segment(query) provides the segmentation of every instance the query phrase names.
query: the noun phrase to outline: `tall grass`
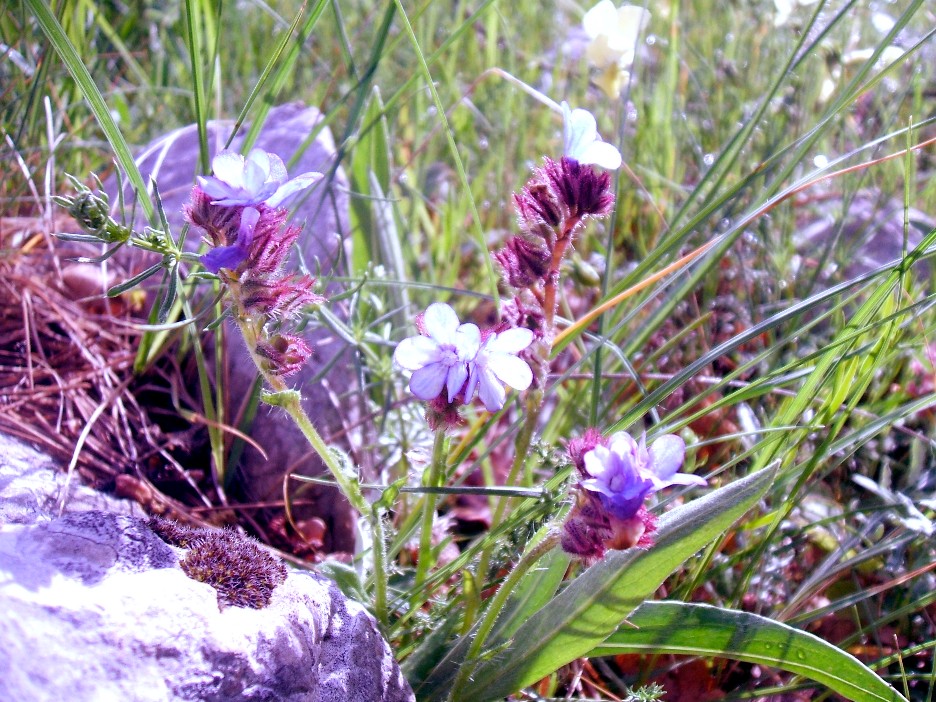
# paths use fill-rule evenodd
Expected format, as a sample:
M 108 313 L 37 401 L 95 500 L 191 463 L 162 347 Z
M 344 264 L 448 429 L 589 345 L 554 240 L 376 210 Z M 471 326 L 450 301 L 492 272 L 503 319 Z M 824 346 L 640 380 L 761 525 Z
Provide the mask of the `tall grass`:
M 256 3 L 140 3 L 132 20 L 107 3 L 28 1 L 11 4 L 0 19 L 3 130 L 8 144 L 37 174 L 47 158 L 41 98 L 52 99 L 59 176 L 107 171 L 113 158 L 134 178 L 129 149 L 173 126 L 220 117 L 261 118 L 273 103 L 298 100 L 321 106 L 352 184 L 353 259 L 340 283 L 355 294 L 349 320 L 323 315 L 360 354 L 383 442 L 372 448 L 386 490 L 375 508 L 391 526 L 385 546 L 391 565 L 349 588 L 371 601 L 420 699 L 496 699 L 525 687 L 530 699 L 607 689 L 618 695 L 651 680 L 679 681 L 668 654 L 746 661 L 789 671 L 784 678 L 731 677 L 727 663 L 710 668 L 711 684 L 739 696 L 782 680 L 775 692 L 818 684 L 857 701 L 901 698 L 932 699 L 933 628 L 933 366 L 932 221 L 913 210 L 932 211 L 933 11 L 921 0 L 876 6 L 852 1 L 797 6 L 789 23 L 776 27 L 771 2 L 657 4 L 623 98 L 611 102 L 592 84 L 578 28 L 583 8 L 570 3 L 434 2 Z M 424 485 L 417 456 L 431 441 L 389 360 L 395 343 L 413 332 L 408 322 L 431 302 L 444 300 L 478 321 L 494 317 L 499 294 L 489 252 L 515 228 L 511 197 L 543 155 L 561 153 L 559 118 L 516 86 L 518 80 L 597 114 L 601 133 L 619 143 L 627 166 L 616 174 L 616 210 L 608 221 L 591 224 L 568 262 L 560 306 L 565 331 L 556 347 L 543 416 L 505 518 L 476 534 L 450 530 L 424 557 L 418 576 L 412 553 L 430 488 L 447 495 L 478 469 L 493 511 L 524 413 L 516 403 L 494 417 L 475 410 L 447 444 L 441 485 Z M 546 525 L 563 513 L 571 469 L 561 447 L 588 428 L 682 434 L 690 445 L 689 463 L 713 488 L 706 497 L 684 503 L 678 494 L 658 505 L 665 515 L 657 547 L 621 553 L 587 570 L 555 552 L 538 561 Z M 642 654 L 638 674 L 621 657 L 590 671 L 576 684 L 557 670 L 581 656 Z M 886 225 L 901 241 L 860 270 L 858 236 Z M 1 192 L 12 211 L 27 193 L 25 181 L 11 172 Z M 693 250 L 699 255 L 650 286 L 646 279 Z M 591 325 L 574 322 L 612 298 L 616 302 Z M 879 62 L 893 43 L 906 51 L 887 65 Z M 439 558 L 446 539 L 459 546 L 452 560 Z M 890 202 L 898 222 L 882 222 Z

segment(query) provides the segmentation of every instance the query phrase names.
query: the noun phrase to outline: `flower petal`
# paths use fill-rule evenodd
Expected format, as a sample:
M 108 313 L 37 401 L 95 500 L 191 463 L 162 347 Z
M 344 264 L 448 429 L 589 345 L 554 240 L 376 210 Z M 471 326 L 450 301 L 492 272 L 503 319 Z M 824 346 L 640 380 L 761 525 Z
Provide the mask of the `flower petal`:
M 452 402 L 465 383 L 469 375 L 467 363 L 458 363 L 453 366 L 449 367 L 447 375 L 446 386 L 448 393 L 448 402 Z
M 588 37 L 592 39 L 604 33 L 617 22 L 617 10 L 612 0 L 603 0 L 586 12 L 582 20 L 582 25 Z
M 656 477 L 664 481 L 669 479 L 682 467 L 685 453 L 685 443 L 682 438 L 674 434 L 668 434 L 658 438 L 649 448 L 649 468 Z
M 502 383 L 489 371 L 482 369 L 480 375 L 478 393 L 480 398 L 486 409 L 490 412 L 495 412 L 503 408 L 506 396 L 506 392 Z
M 426 310 L 423 316 L 423 322 L 426 331 L 430 337 L 441 343 L 455 345 L 455 333 L 459 326 L 459 320 L 452 307 L 444 303 L 433 303 Z
M 479 383 L 482 370 L 477 364 L 473 363 L 467 364 L 469 372 L 468 380 L 465 389 L 464 402 L 467 404 L 471 402 L 474 396 Z
M 654 489 L 659 490 L 674 485 L 688 485 L 703 486 L 707 485 L 707 481 L 700 476 L 686 473 L 677 473 L 665 480 L 654 480 Z
M 609 170 L 616 170 L 622 165 L 622 156 L 618 149 L 612 144 L 600 141 L 594 141 L 586 147 L 582 149 L 576 160 L 585 165 L 596 165 Z
M 215 177 L 227 184 L 235 188 L 243 187 L 245 163 L 243 156 L 233 151 L 225 150 L 216 154 L 212 161 L 212 167 Z
M 420 336 L 405 338 L 400 342 L 394 352 L 393 360 L 396 365 L 406 370 L 415 371 L 429 364 L 437 363 L 441 357 L 437 343 L 428 337 Z
M 323 174 L 315 172 L 308 172 L 301 175 L 280 185 L 276 190 L 265 202 L 272 207 L 277 207 L 286 199 L 296 193 L 309 187 L 322 178 Z
M 243 247 L 246 251 L 252 243 L 256 225 L 260 217 L 260 212 L 254 208 L 246 206 L 242 212 L 238 232 L 237 245 Z
M 590 478 L 585 480 L 581 481 L 580 485 L 585 489 L 594 492 L 598 492 L 612 498 L 614 494 L 610 489 L 606 482 L 594 478 Z
M 435 399 L 441 392 L 445 384 L 447 373 L 447 367 L 440 363 L 432 363 L 419 369 L 413 373 L 410 382 L 410 391 L 418 398 L 425 401 L 429 401 Z
M 284 184 L 288 179 L 287 169 L 282 159 L 276 154 L 271 152 L 267 152 L 268 161 L 267 170 L 267 182 L 273 182 L 279 185 Z
M 266 162 L 267 169 L 253 157 L 255 152 L 251 152 L 251 157 L 246 162 L 244 169 L 243 182 L 243 186 L 245 190 L 250 196 L 254 196 L 260 193 L 266 183 L 269 174 L 268 167 L 268 158 Z M 276 186 L 274 185 L 270 194 L 275 191 Z
M 197 179 L 198 185 L 205 194 L 213 201 L 218 199 L 236 196 L 237 191 L 231 188 L 228 184 L 217 178 L 198 176 Z
M 244 247 L 237 245 L 215 247 L 200 257 L 200 261 L 205 268 L 213 273 L 218 273 L 222 267 L 233 271 L 247 257 L 247 251 Z
M 527 348 L 535 339 L 535 335 L 532 330 L 525 328 L 512 328 L 498 334 L 495 338 L 490 340 L 486 346 L 489 352 L 496 353 L 508 353 L 515 354 Z
M 583 458 L 584 462 L 585 470 L 589 475 L 595 478 L 601 478 L 607 471 L 611 464 L 611 454 L 608 448 L 598 444 L 595 448 L 585 454 Z
M 598 138 L 596 118 L 588 111 L 577 107 L 568 114 L 568 125 L 565 131 L 566 138 L 564 148 L 565 155 L 578 160 L 581 153 L 593 142 Z
M 626 432 L 621 431 L 614 434 L 609 438 L 609 446 L 608 450 L 621 458 L 627 461 L 629 465 L 633 464 L 632 457 L 636 455 L 638 448 L 637 442 Z
M 458 326 L 454 335 L 454 343 L 460 360 L 467 362 L 473 361 L 477 355 L 481 344 L 481 333 L 479 328 L 474 323 L 465 323 Z
M 523 391 L 530 387 L 533 379 L 533 374 L 529 365 L 523 360 L 516 356 L 502 353 L 497 353 L 489 355 L 486 366 L 488 370 L 494 374 L 500 381 L 519 391 Z

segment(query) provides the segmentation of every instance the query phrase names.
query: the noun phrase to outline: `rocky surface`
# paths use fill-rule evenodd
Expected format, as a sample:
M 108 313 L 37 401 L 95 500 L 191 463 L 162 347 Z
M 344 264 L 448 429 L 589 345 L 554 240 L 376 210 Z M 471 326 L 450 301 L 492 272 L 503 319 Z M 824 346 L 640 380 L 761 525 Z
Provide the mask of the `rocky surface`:
M 51 462 L 17 441 L 0 437 L 0 626 L 0 700 L 140 700 L 287 700 L 299 702 L 401 701 L 414 699 L 375 623 L 362 606 L 346 599 L 328 579 L 294 570 L 275 588 L 267 608 L 219 607 L 216 590 L 185 575 L 178 563 L 183 550 L 169 546 L 132 514 L 136 506 L 111 500 L 92 506 L 90 489 L 75 485 L 76 498 L 65 502 L 65 515 L 56 517 L 61 481 Z M 102 507 L 118 508 L 126 513 L 98 511 Z

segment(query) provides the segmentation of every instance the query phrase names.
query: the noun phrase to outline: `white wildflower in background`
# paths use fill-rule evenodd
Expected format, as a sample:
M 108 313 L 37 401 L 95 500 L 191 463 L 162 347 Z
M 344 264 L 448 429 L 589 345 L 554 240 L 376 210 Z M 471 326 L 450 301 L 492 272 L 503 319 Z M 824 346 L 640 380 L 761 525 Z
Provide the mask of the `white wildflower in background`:
M 602 141 L 597 131 L 597 123 L 595 118 L 589 111 L 578 108 L 572 110 L 564 100 L 561 104 L 564 121 L 564 155 L 574 159 L 585 165 L 596 165 L 611 170 L 615 170 L 621 166 L 622 158 L 618 149 L 612 144 Z
M 220 152 L 211 160 L 214 176 L 198 177 L 199 186 L 212 200 L 212 204 L 227 206 L 254 206 L 264 203 L 271 207 L 277 207 L 288 197 L 310 186 L 323 176 L 318 172 L 306 172 L 289 181 L 285 165 L 278 155 L 258 149 L 252 149 L 246 159 L 235 151 L 225 150 Z
M 774 18 L 774 26 L 779 27 L 787 24 L 791 16 L 798 7 L 808 6 L 815 4 L 819 0 L 774 0 L 774 4 L 776 12 Z
M 600 70 L 601 74 L 596 82 L 610 98 L 617 98 L 634 61 L 640 35 L 649 22 L 651 14 L 642 7 L 633 5 L 623 5 L 619 8 L 615 6 L 612 0 L 602 0 L 583 16 L 583 27 L 590 41 L 586 49 L 586 56 L 590 63 Z

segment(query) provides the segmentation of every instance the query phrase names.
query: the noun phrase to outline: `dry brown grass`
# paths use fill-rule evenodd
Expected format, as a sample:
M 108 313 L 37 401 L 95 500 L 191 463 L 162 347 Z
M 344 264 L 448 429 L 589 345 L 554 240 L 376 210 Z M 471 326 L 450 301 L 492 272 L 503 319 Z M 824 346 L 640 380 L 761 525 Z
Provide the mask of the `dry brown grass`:
M 93 486 L 133 498 L 155 513 L 187 511 L 152 482 L 153 473 L 177 472 L 177 477 L 200 493 L 192 477 L 172 454 L 191 440 L 191 430 L 168 434 L 155 420 L 152 407 L 142 406 L 134 392 L 135 379 L 132 371 L 139 335 L 128 296 L 109 300 L 103 292 L 110 283 L 122 274 L 113 261 L 106 266 L 74 262 L 75 251 L 55 240 L 54 232 L 76 230 L 66 218 L 49 222 L 41 218 L 13 217 L 0 219 L 0 242 L 5 254 L 0 260 L 0 430 L 36 445 Z

